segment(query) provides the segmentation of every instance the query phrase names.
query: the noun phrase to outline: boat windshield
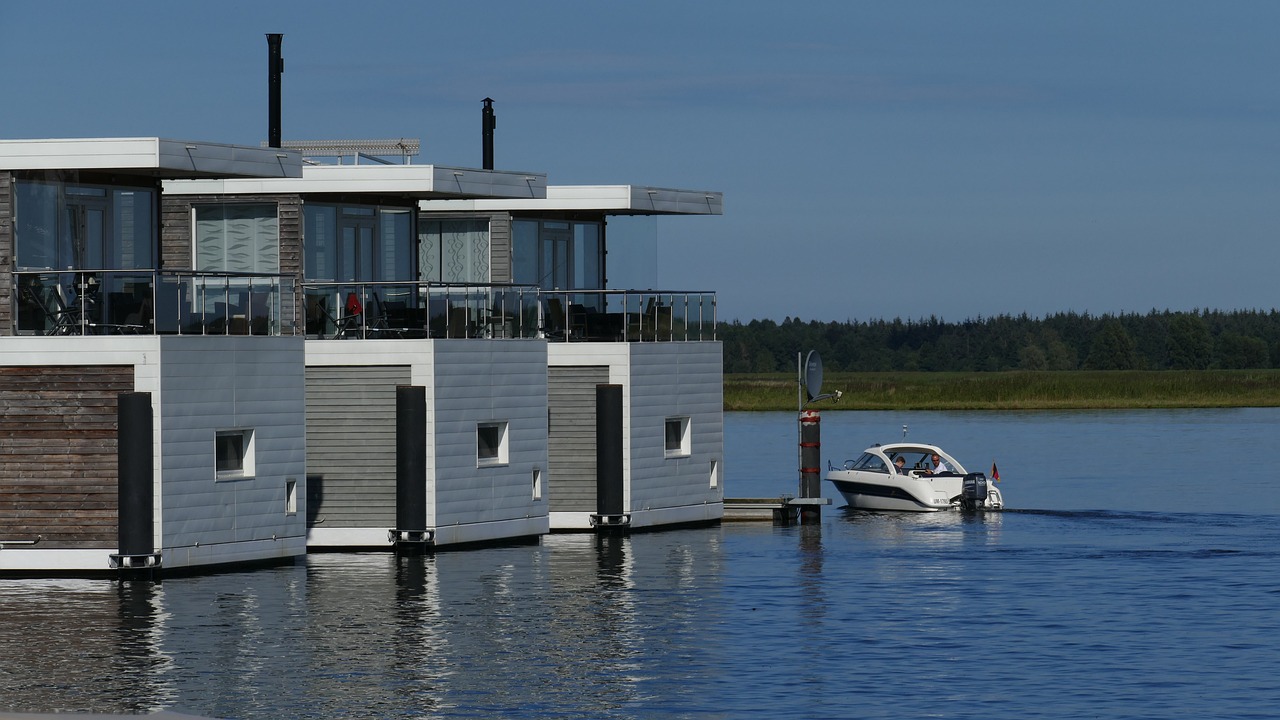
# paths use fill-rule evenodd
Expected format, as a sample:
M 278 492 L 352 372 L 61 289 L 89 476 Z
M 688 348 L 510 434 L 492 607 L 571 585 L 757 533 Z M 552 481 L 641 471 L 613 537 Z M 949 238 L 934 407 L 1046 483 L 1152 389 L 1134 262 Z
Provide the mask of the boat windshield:
M 934 467 L 931 461 L 931 451 L 913 450 L 891 451 L 887 453 L 891 461 L 895 461 L 901 456 L 905 461 L 904 470 L 930 470 Z
M 853 464 L 852 469 L 859 470 L 888 473 L 888 469 L 883 459 L 876 455 L 869 453 L 863 453 Z

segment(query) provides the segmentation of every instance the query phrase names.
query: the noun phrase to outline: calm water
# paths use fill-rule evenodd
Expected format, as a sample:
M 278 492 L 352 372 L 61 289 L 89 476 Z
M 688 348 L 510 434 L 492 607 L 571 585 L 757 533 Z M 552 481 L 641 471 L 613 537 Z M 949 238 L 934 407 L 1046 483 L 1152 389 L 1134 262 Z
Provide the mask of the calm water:
M 941 443 L 974 471 L 998 461 L 1009 511 L 983 515 L 887 515 L 827 509 L 821 527 L 777 528 L 760 523 L 645 534 L 619 540 L 555 535 L 536 545 L 486 549 L 412 559 L 376 554 L 312 556 L 299 566 L 150 583 L 0 580 L 0 711 L 182 712 L 228 718 L 463 717 L 1055 717 L 1274 717 L 1280 689 L 1280 473 L 1271 457 L 1280 410 L 1072 413 L 824 413 L 824 464 L 855 456 L 868 443 L 898 439 L 905 422 L 913 439 Z M 795 493 L 796 439 L 793 413 L 727 417 L 726 484 L 730 496 Z

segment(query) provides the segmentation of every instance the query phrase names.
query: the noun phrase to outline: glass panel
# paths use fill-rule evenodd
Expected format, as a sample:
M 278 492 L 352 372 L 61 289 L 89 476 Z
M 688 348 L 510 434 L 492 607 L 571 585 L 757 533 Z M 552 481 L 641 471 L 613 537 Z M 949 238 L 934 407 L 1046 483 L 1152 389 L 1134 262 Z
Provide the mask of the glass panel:
M 351 226 L 344 226 L 340 229 L 341 235 L 341 254 L 336 279 L 343 282 L 354 281 L 356 277 L 355 271 L 356 257 L 356 228 Z
M 369 225 L 362 225 L 357 228 L 358 263 L 354 270 L 354 275 L 349 279 L 363 281 L 373 281 L 378 280 L 378 269 L 374 261 L 374 228 Z
M 58 262 L 57 231 L 57 216 L 58 194 L 56 185 L 18 181 L 15 185 L 15 204 L 16 264 L 19 269 L 50 269 L 64 267 Z
M 605 266 L 604 278 L 610 288 L 657 288 L 657 218 L 637 216 L 612 216 L 604 233 L 607 254 L 601 263 Z
M 512 262 L 513 282 L 521 284 L 540 285 L 538 232 L 539 226 L 538 221 L 517 220 L 512 223 Z
M 336 247 L 336 210 L 333 206 L 307 205 L 304 209 L 304 230 L 305 234 L 304 247 L 304 273 L 307 280 L 326 281 L 335 281 L 337 270 L 335 261 Z
M 274 204 L 257 204 L 245 205 L 229 204 L 214 206 L 196 207 L 195 215 L 196 270 L 224 272 L 279 273 L 279 238 L 277 210 Z
M 495 424 L 487 424 L 478 426 L 477 435 L 477 455 L 480 460 L 490 460 L 498 458 L 499 454 L 500 440 L 499 426 Z
M 439 282 L 441 278 L 441 223 L 437 221 L 431 221 L 423 223 L 419 238 L 418 259 L 419 265 L 419 279 L 423 281 Z
M 565 230 L 557 230 L 552 228 L 553 223 L 548 223 L 543 227 L 542 241 L 540 285 L 546 289 L 569 289 L 569 269 L 568 265 L 569 231 Z
M 574 287 L 580 289 L 603 289 L 600 273 L 601 259 L 599 236 L 599 225 L 594 223 L 574 223 Z
M 381 234 L 380 253 L 382 266 L 379 279 L 386 281 L 401 281 L 413 279 L 412 254 L 412 213 L 407 210 L 384 210 L 381 214 Z
M 114 269 L 110 256 L 104 252 L 104 210 L 94 207 L 85 208 L 83 216 L 84 225 L 83 230 L 83 240 L 85 251 L 85 260 L 84 267 L 90 269 Z
M 114 233 L 114 252 L 108 253 L 110 269 L 142 269 L 154 267 L 153 194 L 151 190 L 116 190 L 113 195 Z

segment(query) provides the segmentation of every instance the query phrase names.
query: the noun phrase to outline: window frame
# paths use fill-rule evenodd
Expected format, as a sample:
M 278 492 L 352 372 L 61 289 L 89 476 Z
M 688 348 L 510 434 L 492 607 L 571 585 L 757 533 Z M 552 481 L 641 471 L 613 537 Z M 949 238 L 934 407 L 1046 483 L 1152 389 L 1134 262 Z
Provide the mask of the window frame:
M 256 453 L 256 432 L 251 428 L 231 428 L 215 430 L 214 445 L 214 462 L 215 480 L 220 481 L 250 479 L 255 477 L 256 467 L 255 457 Z M 237 461 L 234 467 L 224 466 L 224 460 L 229 459 L 225 451 L 229 443 Z M 240 439 L 237 447 L 232 441 L 236 438 Z
M 476 459 L 477 467 L 497 467 L 509 465 L 509 423 L 505 421 L 485 421 L 476 423 Z M 491 432 L 496 433 L 496 437 L 489 440 L 485 437 Z
M 664 426 L 664 457 L 669 458 L 686 458 L 691 456 L 692 445 L 691 418 L 687 416 L 672 416 L 665 419 Z M 674 443 L 673 440 L 673 425 L 676 430 Z

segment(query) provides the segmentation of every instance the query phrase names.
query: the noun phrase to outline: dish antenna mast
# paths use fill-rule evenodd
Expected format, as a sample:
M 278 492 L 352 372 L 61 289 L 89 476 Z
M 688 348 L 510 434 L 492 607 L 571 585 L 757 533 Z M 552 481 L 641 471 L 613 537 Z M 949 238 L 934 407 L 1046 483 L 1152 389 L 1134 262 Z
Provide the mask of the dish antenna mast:
M 817 351 L 810 351 L 807 356 L 797 354 L 798 373 L 799 457 L 799 497 L 792 500 L 791 504 L 800 506 L 800 524 L 820 524 L 820 506 L 831 502 L 821 496 L 820 459 L 820 412 L 804 408 L 810 403 L 830 399 L 837 403 L 842 396 L 842 392 L 838 390 L 826 394 L 822 393 L 823 374 L 821 358 Z

